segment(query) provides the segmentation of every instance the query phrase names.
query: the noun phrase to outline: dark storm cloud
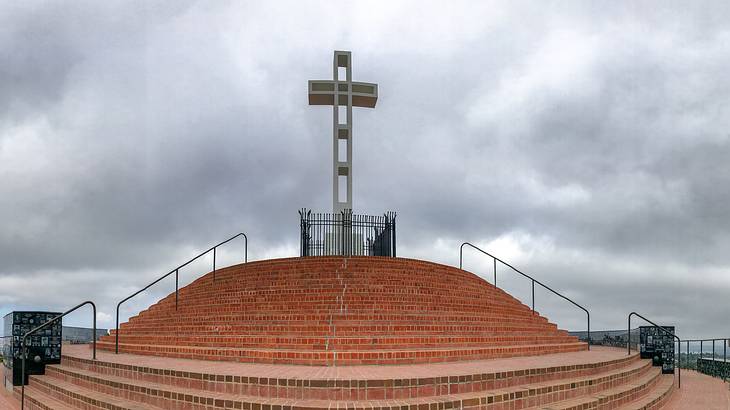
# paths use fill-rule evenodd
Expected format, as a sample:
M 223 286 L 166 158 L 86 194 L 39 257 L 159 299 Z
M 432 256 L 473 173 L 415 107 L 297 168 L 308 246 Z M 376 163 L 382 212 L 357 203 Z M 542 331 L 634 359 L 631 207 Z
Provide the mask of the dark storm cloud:
M 0 214 L 1 306 L 60 308 L 95 294 L 107 315 L 117 300 L 201 250 L 243 229 L 249 234 L 253 259 L 296 254 L 299 207 L 327 210 L 330 203 L 330 109 L 306 105 L 306 80 L 331 77 L 332 49 L 352 49 L 355 81 L 378 82 L 381 94 L 376 110 L 357 109 L 354 120 L 354 197 L 356 210 L 375 214 L 390 208 L 399 212 L 399 253 L 454 264 L 460 240 L 471 240 L 514 262 L 592 308 L 596 327 L 621 327 L 628 309 L 649 312 L 698 336 L 728 312 L 711 301 L 730 291 L 727 272 L 730 224 L 727 209 L 730 175 L 730 81 L 725 72 L 730 63 L 730 13 L 725 3 L 670 4 L 537 6 L 533 3 L 454 3 L 450 4 L 362 3 L 332 11 L 329 3 L 210 3 L 194 2 L 11 3 L 0 6 Z M 547 312 L 563 327 L 580 328 L 582 317 L 545 298 Z M 170 290 L 164 287 L 123 313 L 130 314 Z M 489 277 L 489 264 L 470 256 L 473 269 Z M 189 272 L 186 281 L 207 269 L 204 263 Z M 674 301 L 670 310 L 658 309 L 670 295 Z M 240 257 L 235 246 L 227 254 L 231 262 Z

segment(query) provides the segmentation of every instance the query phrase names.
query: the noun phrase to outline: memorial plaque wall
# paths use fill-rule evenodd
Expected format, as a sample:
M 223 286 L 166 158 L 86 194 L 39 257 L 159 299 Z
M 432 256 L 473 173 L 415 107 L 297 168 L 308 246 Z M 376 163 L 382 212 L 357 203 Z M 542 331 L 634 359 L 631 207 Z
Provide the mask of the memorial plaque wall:
M 652 359 L 653 366 L 661 366 L 664 374 L 674 374 L 675 342 L 674 337 L 655 326 L 640 326 L 640 357 L 643 359 Z M 664 326 L 662 327 L 673 334 L 675 330 L 674 326 Z
M 6 315 L 4 319 L 4 336 L 6 336 L 3 354 L 4 358 L 6 386 L 11 380 L 14 386 L 21 385 L 22 360 L 21 342 L 22 337 L 31 330 L 62 314 L 53 312 L 38 312 L 16 311 Z M 28 355 L 26 359 L 26 379 L 28 374 L 44 374 L 46 364 L 59 364 L 61 359 L 62 329 L 62 321 L 60 320 L 55 323 L 35 333 L 27 339 Z

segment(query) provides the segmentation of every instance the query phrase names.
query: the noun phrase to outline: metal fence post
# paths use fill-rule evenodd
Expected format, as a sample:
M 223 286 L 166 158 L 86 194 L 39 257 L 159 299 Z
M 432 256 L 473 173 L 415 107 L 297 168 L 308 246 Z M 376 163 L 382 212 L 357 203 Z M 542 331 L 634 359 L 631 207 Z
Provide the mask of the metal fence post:
M 396 258 L 396 217 L 395 214 L 392 218 L 392 256 Z

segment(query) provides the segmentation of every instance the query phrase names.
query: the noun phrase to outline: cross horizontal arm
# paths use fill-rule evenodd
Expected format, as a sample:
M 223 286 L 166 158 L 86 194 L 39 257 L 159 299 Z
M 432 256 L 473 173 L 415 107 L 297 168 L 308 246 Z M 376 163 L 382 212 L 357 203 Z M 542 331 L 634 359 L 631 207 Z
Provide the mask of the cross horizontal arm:
M 335 94 L 338 94 L 338 105 L 347 105 L 347 98 L 348 94 L 352 93 L 352 105 L 358 107 L 363 107 L 374 108 L 377 102 L 378 92 L 378 88 L 377 84 L 360 82 L 338 82 L 330 80 L 311 80 L 308 82 L 309 90 L 309 105 L 335 105 Z M 334 91 L 337 86 L 337 92 Z

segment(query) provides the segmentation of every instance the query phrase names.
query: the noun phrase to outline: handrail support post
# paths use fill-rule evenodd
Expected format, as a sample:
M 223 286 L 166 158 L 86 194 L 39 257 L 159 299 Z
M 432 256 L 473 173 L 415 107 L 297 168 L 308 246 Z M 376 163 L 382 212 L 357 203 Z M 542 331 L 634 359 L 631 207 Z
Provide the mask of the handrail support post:
M 535 310 L 535 281 L 533 278 L 532 283 L 532 312 L 534 316 Z
M 496 258 L 493 258 L 493 278 L 494 286 L 497 287 L 497 262 Z
M 175 269 L 175 306 L 176 310 L 178 310 L 179 292 L 179 269 Z

